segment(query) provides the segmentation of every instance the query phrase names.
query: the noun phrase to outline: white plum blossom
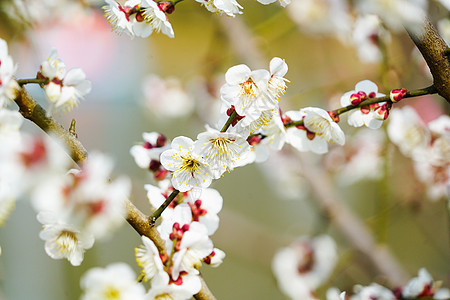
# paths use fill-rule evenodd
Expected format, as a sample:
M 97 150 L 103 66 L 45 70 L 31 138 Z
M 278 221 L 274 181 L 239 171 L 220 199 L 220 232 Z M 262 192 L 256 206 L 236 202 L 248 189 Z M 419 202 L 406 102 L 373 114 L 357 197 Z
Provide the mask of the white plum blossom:
M 365 63 L 376 63 L 382 60 L 382 53 L 380 50 L 380 46 L 390 41 L 390 35 L 388 31 L 383 28 L 380 18 L 377 15 L 371 14 L 360 15 L 355 22 L 352 37 L 352 41 L 361 61 Z
M 195 0 L 198 2 L 203 6 L 209 11 L 213 13 L 224 14 L 228 16 L 233 17 L 238 14 L 242 14 L 243 13 L 239 10 L 244 8 L 235 0 Z
M 142 271 L 144 276 L 144 280 L 151 280 L 157 276 L 167 276 L 165 275 L 161 274 L 165 272 L 163 263 L 161 259 L 160 254 L 158 250 L 152 241 L 146 236 L 142 236 L 143 245 L 135 249 L 135 253 L 137 264 L 142 267 Z
M 9 104 L 14 97 L 19 87 L 17 83 L 14 78 L 15 73 L 17 68 L 12 59 L 8 54 L 8 47 L 6 41 L 0 38 L 0 110 L 4 107 Z
M 80 281 L 80 284 L 83 291 L 82 300 L 109 300 L 113 299 L 128 300 L 141 300 L 145 299 L 145 289 L 140 283 L 136 282 L 136 276 L 131 267 L 124 263 L 113 263 L 104 268 L 95 267 L 89 270 L 84 274 Z
M 391 111 L 390 118 L 387 129 L 389 139 L 396 145 L 398 146 L 403 155 L 414 158 L 422 156 L 426 148 L 430 142 L 430 134 L 424 123 L 412 107 L 406 106 L 399 109 L 394 109 Z
M 354 288 L 355 295 L 351 296 L 349 300 L 367 300 L 376 299 L 391 300 L 395 300 L 396 298 L 392 292 L 388 289 L 378 284 L 374 283 L 370 284 L 372 285 L 366 286 L 356 285 Z
M 285 62 L 285 60 L 277 57 L 274 57 L 270 62 L 269 68 L 271 76 L 268 83 L 268 92 L 273 98 L 278 99 L 285 94 L 287 87 L 286 82 L 290 81 L 284 78 L 284 76 L 288 70 L 288 66 Z
M 292 0 L 292 3 L 287 7 L 289 16 L 299 27 L 302 31 L 313 34 L 335 34 L 343 37 L 349 33 L 351 29 L 351 20 L 347 3 L 343 0 Z
M 244 122 L 244 125 L 248 125 L 253 121 L 258 120 L 263 110 L 278 109 L 278 100 L 268 94 L 268 85 L 271 75 L 268 70 L 256 70 L 252 71 L 248 66 L 242 64 L 229 68 L 225 75 L 226 82 L 222 87 L 220 91 L 222 100 L 227 107 L 234 106 L 236 113 L 240 116 L 244 117 L 240 122 Z
M 155 1 L 151 0 L 131 0 L 127 1 L 122 5 L 115 1 L 111 0 L 106 0 L 106 5 L 102 7 L 104 8 L 106 18 L 113 28 L 113 30 L 120 34 L 124 32 L 132 37 L 136 36 L 145 38 L 149 36 L 154 32 L 160 32 L 172 38 L 175 36 L 171 25 L 165 13 Z
M 43 229 L 39 235 L 41 239 L 45 241 L 45 251 L 52 259 L 61 259 L 66 258 L 72 265 L 76 266 L 80 265 L 83 259 L 85 250 L 90 249 L 93 245 L 95 240 L 92 234 L 82 232 L 70 225 L 59 221 L 57 216 L 48 212 L 42 212 L 37 215 L 38 221 L 43 225 Z
M 214 179 L 218 179 L 226 171 L 230 172 L 236 167 L 242 166 L 250 162 L 249 157 L 250 146 L 246 140 L 246 138 L 238 134 L 227 132 L 221 132 L 208 126 L 207 131 L 199 134 L 194 144 L 194 152 L 197 153 L 207 161 L 213 174 Z
M 184 232 L 182 236 L 178 251 L 174 252 L 173 259 L 174 263 L 171 276 L 174 280 L 178 279 L 180 272 L 185 271 L 191 274 L 199 274 L 198 270 L 201 265 L 202 260 L 209 255 L 210 255 L 214 248 L 213 243 L 208 236 L 208 231 L 205 225 L 198 222 L 192 222 Z
M 169 299 L 186 300 L 191 299 L 193 295 L 198 293 L 201 288 L 201 281 L 199 275 L 187 274 L 179 277 L 175 283 L 169 283 L 169 276 L 164 276 L 156 277 L 152 282 L 152 287 L 146 295 L 145 300 L 165 299 Z
M 191 209 L 193 221 L 198 222 L 206 227 L 209 236 L 213 234 L 218 228 L 219 224 L 219 220 L 218 213 L 221 211 L 223 203 L 223 198 L 217 190 L 210 188 L 206 188 L 201 191 L 200 195 L 196 196 L 193 194 L 188 194 L 187 201 Z
M 199 154 L 194 151 L 194 142 L 189 138 L 182 136 L 174 138 L 171 144 L 171 149 L 164 151 L 160 156 L 161 163 L 166 169 L 172 172 L 172 177 L 171 181 L 174 188 L 182 192 L 185 192 L 195 187 L 201 187 L 206 188 L 211 184 L 213 177 L 212 172 L 208 164 Z
M 142 5 L 144 21 L 142 22 L 137 21 L 134 24 L 133 30 L 136 35 L 142 37 L 147 37 L 154 32 L 158 33 L 161 32 L 171 38 L 174 38 L 174 32 L 172 26 L 168 20 L 168 18 L 164 11 L 161 9 L 157 2 L 150 0 L 142 0 Z
M 150 74 L 145 77 L 142 82 L 142 90 L 145 97 L 144 104 L 153 115 L 158 118 L 163 119 L 181 118 L 190 115 L 193 111 L 195 107 L 195 101 L 188 93 L 179 79 L 175 77 L 162 78 L 154 74 Z
M 323 235 L 312 239 L 307 237 L 302 237 L 287 247 L 278 250 L 273 259 L 272 264 L 272 269 L 277 279 L 278 285 L 282 291 L 293 299 L 313 299 L 310 292 L 314 290 L 328 278 L 332 271 L 337 261 L 337 254 L 336 245 L 333 239 L 329 236 Z
M 383 122 L 383 118 L 375 111 L 381 109 L 380 103 L 379 105 L 369 106 L 364 106 L 359 109 L 355 109 L 349 112 L 348 116 L 347 121 L 350 126 L 357 127 L 366 126 L 372 129 L 376 129 L 380 128 Z M 347 92 L 341 97 L 340 102 L 342 106 L 355 105 L 359 104 L 366 99 L 385 96 L 384 94 L 378 92 L 378 88 L 376 84 L 368 80 L 364 80 L 359 82 L 355 85 L 355 90 Z
M 341 145 L 345 144 L 345 135 L 337 123 L 335 123 L 328 113 L 323 109 L 312 107 L 308 107 L 297 111 L 288 111 L 285 115 L 292 121 L 299 121 L 303 120 L 303 125 L 297 126 L 292 126 L 287 129 L 287 133 L 286 142 L 292 145 L 293 147 L 302 152 L 311 151 L 318 154 L 322 154 L 328 152 L 328 143 L 331 142 Z
M 61 109 L 65 111 L 71 111 L 74 107 L 78 105 L 79 100 L 91 91 L 91 82 L 87 80 L 84 72 L 79 68 L 75 68 L 66 73 L 64 64 L 58 56 L 56 49 L 52 49 L 50 55 L 46 61 L 42 62 L 41 66 L 41 70 L 37 77 L 48 80 L 48 82 L 43 88 L 50 103 L 48 110 L 48 114 L 51 114 L 54 109 Z
M 428 1 L 424 0 L 388 0 L 390 1 L 382 0 L 359 0 L 357 3 L 357 7 L 361 13 L 375 14 L 381 17 L 387 26 L 394 31 L 398 31 L 402 30 L 404 26 L 410 30 L 420 34 L 422 23 L 425 19 Z

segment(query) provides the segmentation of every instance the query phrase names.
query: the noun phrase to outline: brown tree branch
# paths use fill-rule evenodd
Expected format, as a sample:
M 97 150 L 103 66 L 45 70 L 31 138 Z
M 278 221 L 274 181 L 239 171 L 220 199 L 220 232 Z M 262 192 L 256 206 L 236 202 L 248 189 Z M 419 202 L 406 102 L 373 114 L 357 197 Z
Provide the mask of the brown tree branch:
M 429 20 L 426 20 L 424 24 L 424 31 L 421 35 L 414 32 L 408 31 L 411 38 L 421 53 L 425 60 L 432 74 L 433 80 L 433 85 L 437 88 L 438 93 L 450 103 L 450 58 L 445 55 L 448 46 L 438 33 L 436 29 Z
M 86 160 L 88 154 L 86 150 L 79 140 L 50 116 L 47 116 L 47 112 L 34 99 L 24 88 L 21 88 L 17 94 L 14 100 L 19 107 L 19 112 L 27 119 L 34 123 L 50 136 L 54 136 L 64 143 L 69 150 L 71 158 L 78 164 Z M 165 249 L 164 242 L 161 238 L 155 227 L 151 225 L 149 217 L 144 214 L 139 210 L 127 199 L 126 204 L 127 213 L 126 218 L 127 222 L 135 229 L 138 234 L 146 236 L 153 241 L 157 248 L 161 251 Z M 200 292 L 193 296 L 199 300 L 214 300 L 215 298 L 204 281 L 200 276 L 202 285 Z

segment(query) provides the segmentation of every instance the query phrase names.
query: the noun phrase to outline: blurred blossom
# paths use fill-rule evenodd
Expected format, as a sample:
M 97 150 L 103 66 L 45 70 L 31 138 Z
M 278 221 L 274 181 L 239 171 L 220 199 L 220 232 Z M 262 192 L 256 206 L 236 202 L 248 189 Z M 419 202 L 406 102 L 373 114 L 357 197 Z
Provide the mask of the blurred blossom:
M 128 197 L 130 192 L 130 181 L 126 178 L 118 178 L 114 180 L 110 179 L 113 164 L 111 159 L 99 153 L 92 152 L 87 162 L 83 164 L 81 170 L 74 170 L 65 176 L 60 175 L 53 180 L 47 180 L 37 187 L 33 193 L 32 202 L 37 211 L 42 211 L 49 212 L 58 217 L 58 222 L 69 225 L 84 233 L 92 234 L 96 238 L 105 238 L 110 236 L 114 230 L 124 222 L 125 210 L 125 201 Z
M 336 245 L 334 241 L 330 236 L 323 235 L 313 238 L 303 236 L 289 246 L 278 250 L 273 259 L 272 264 L 272 269 L 276 277 L 280 289 L 287 295 L 293 299 L 316 299 L 311 295 L 314 290 L 327 280 L 333 270 L 338 258 L 337 253 Z
M 73 107 L 77 106 L 80 99 L 91 91 L 91 82 L 85 79 L 85 73 L 79 68 L 71 69 L 66 75 L 65 65 L 58 56 L 56 49 L 52 49 L 49 58 L 41 64 L 41 70 L 38 74 L 38 78 L 43 79 L 47 79 L 48 83 L 43 86 L 44 90 L 50 103 L 47 113 L 49 116 L 56 109 L 60 109 L 66 111 L 71 111 Z
M 388 289 L 382 286 L 375 283 L 370 284 L 372 285 L 367 286 L 355 285 L 354 290 L 355 294 L 349 298 L 351 299 L 349 300 L 369 300 L 376 299 L 391 300 L 395 300 L 396 298 L 392 292 Z
M 171 78 L 163 79 L 156 75 L 149 75 L 143 80 L 143 84 L 142 86 L 145 98 L 145 105 L 151 113 L 161 119 L 170 118 L 178 118 L 190 115 L 193 111 L 195 106 L 195 102 L 183 87 L 181 81 L 173 77 Z
M 383 55 L 379 48 L 390 41 L 390 33 L 384 29 L 378 16 L 373 14 L 359 15 L 354 25 L 352 38 L 353 44 L 357 51 L 359 59 L 365 63 L 376 63 L 381 61 Z
M 138 282 L 136 282 L 136 276 L 133 270 L 126 263 L 113 263 L 104 268 L 95 267 L 89 270 L 84 274 L 80 281 L 81 288 L 84 292 L 81 298 L 83 300 L 109 300 L 113 299 L 128 300 L 143 300 L 145 295 L 145 288 Z
M 274 189 L 276 193 L 280 194 L 283 199 L 296 200 L 305 199 L 308 189 L 303 177 L 303 171 L 298 163 L 298 158 L 294 155 L 288 152 L 280 151 L 271 155 L 265 162 L 257 165 L 263 170 L 262 174 L 266 177 L 267 182 L 271 182 L 270 187 Z
M 11 56 L 8 55 L 8 47 L 6 41 L 0 38 L 0 110 L 11 102 L 15 95 L 16 91 L 19 87 L 13 76 L 15 74 L 17 67 L 14 63 Z
M 350 126 L 357 127 L 366 126 L 372 129 L 376 129 L 380 128 L 383 122 L 383 119 L 378 118 L 376 111 L 380 104 L 376 104 L 369 106 L 364 106 L 351 110 L 347 115 L 347 121 Z M 350 105 L 358 105 L 363 101 L 370 98 L 375 98 L 385 96 L 384 94 L 378 92 L 378 88 L 376 84 L 368 80 L 364 80 L 359 82 L 355 85 L 355 90 L 347 92 L 341 96 L 340 102 L 343 107 Z
M 398 146 L 403 155 L 410 157 L 415 157 L 423 155 L 423 152 L 430 142 L 430 133 L 423 122 L 413 108 L 408 106 L 406 106 L 400 109 L 392 109 L 387 129 L 389 138 L 394 144 Z
M 228 16 L 235 17 L 236 14 L 241 14 L 243 13 L 239 10 L 244 8 L 235 0 L 195 0 L 198 2 L 203 6 L 209 11 L 213 13 L 224 14 Z
M 392 0 L 388 1 L 382 0 L 359 0 L 357 3 L 357 7 L 361 13 L 377 14 L 389 28 L 395 31 L 399 31 L 403 30 L 403 26 L 407 27 L 410 30 L 415 31 L 418 35 L 422 30 L 422 23 L 425 19 L 428 4 L 428 0 Z
M 258 0 L 259 3 L 260 1 L 260 3 L 265 5 L 273 3 L 278 1 L 282 7 L 285 7 L 291 3 L 291 0 Z
M 383 174 L 383 168 L 384 160 L 382 156 L 383 152 L 384 134 L 380 131 L 376 131 L 367 129 L 363 129 L 358 131 L 356 135 L 350 138 L 346 145 L 343 147 L 337 147 L 331 150 L 329 154 L 325 157 L 327 166 L 333 171 L 337 172 L 338 182 L 343 185 L 350 185 L 363 179 L 375 180 L 380 178 Z
M 432 200 L 436 200 L 442 198 L 450 196 L 449 192 L 450 184 L 450 117 L 443 115 L 427 125 L 431 133 L 431 143 L 423 150 L 423 154 L 414 156 L 414 166 L 418 179 L 426 185 L 428 197 Z
M 329 34 L 339 36 L 344 38 L 351 30 L 351 19 L 349 13 L 347 4 L 345 0 L 292 0 L 292 2 L 287 8 L 290 17 L 298 25 L 301 30 L 311 34 Z
M 431 296 L 434 294 L 433 285 L 433 279 L 426 269 L 423 268 L 418 271 L 418 276 L 410 280 L 407 285 L 403 287 L 402 292 L 402 297 L 406 299 L 414 299 L 420 297 Z
M 55 17 L 64 19 L 66 17 L 70 17 L 70 13 L 73 13 L 73 10 L 81 8 L 79 1 L 62 0 L 44 0 L 40 1 L 28 0 L 13 0 L 4 3 L 3 7 L 10 17 L 18 20 L 19 21 L 35 24 L 45 22 L 51 22 L 55 20 Z

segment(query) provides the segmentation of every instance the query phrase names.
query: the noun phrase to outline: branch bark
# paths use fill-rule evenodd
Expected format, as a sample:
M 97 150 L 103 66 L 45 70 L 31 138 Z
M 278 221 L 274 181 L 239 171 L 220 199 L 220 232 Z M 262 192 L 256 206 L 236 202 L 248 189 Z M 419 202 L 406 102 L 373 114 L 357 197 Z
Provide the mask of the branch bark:
M 432 74 L 433 80 L 433 84 L 436 88 L 439 94 L 450 103 L 450 58 L 444 54 L 448 48 L 448 46 L 438 33 L 436 29 L 429 20 L 425 20 L 424 25 L 424 31 L 421 35 L 414 32 L 408 31 L 409 35 L 424 58 Z
M 63 142 L 69 150 L 71 158 L 78 164 L 86 160 L 88 155 L 87 151 L 79 140 L 65 129 L 55 120 L 51 116 L 47 116 L 45 109 L 37 103 L 31 95 L 27 92 L 25 88 L 21 88 L 17 94 L 14 100 L 19 107 L 19 112 L 27 119 L 34 123 L 50 136 L 53 136 Z M 135 229 L 138 234 L 146 236 L 154 242 L 158 250 L 165 250 L 164 242 L 154 226 L 150 222 L 150 218 L 137 209 L 128 199 L 125 203 L 127 212 L 126 219 L 129 224 Z M 215 300 L 214 296 L 209 289 L 205 281 L 200 276 L 202 285 L 200 292 L 193 297 L 198 300 Z

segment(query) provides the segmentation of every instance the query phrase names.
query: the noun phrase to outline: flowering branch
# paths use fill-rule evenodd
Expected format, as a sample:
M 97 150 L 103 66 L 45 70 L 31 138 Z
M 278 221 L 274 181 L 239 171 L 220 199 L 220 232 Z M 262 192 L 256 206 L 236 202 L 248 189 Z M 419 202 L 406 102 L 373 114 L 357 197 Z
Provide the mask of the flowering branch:
M 54 136 L 59 140 L 62 141 L 69 150 L 71 158 L 78 164 L 87 160 L 88 153 L 79 140 L 72 134 L 64 128 L 50 116 L 48 116 L 44 108 L 38 104 L 28 92 L 22 87 L 16 95 L 14 100 L 19 107 L 19 112 L 27 119 L 34 123 L 49 135 Z M 146 236 L 151 239 L 160 251 L 165 250 L 164 243 L 149 217 L 144 214 L 139 210 L 128 200 L 125 202 L 126 210 L 126 221 L 135 229 L 138 234 Z M 193 296 L 199 300 L 214 300 L 215 298 L 207 286 L 204 280 L 200 276 L 202 286 L 200 292 Z
M 48 116 L 44 108 L 38 104 L 26 90 L 23 88 L 18 92 L 17 96 L 14 100 L 19 107 L 19 111 L 23 117 L 31 121 L 47 133 L 55 136 L 66 145 L 70 153 L 71 158 L 77 163 L 85 161 L 88 154 L 86 150 L 79 140 L 75 136 L 71 134 L 58 123 L 52 117 Z
M 430 21 L 426 20 L 424 24 L 424 33 L 420 35 L 410 31 L 408 31 L 411 38 L 421 53 L 425 60 L 432 74 L 433 82 L 438 94 L 450 102 L 450 60 L 448 56 L 446 56 L 446 51 L 448 51 L 448 46 L 438 33 Z
M 386 95 L 386 96 L 374 98 L 370 98 L 361 102 L 360 104 L 356 105 L 351 105 L 331 111 L 338 115 L 345 113 L 356 108 L 359 108 L 373 104 L 383 102 L 390 102 L 392 103 L 390 96 L 391 95 Z M 407 92 L 405 96 L 402 97 L 404 98 L 409 98 L 430 94 L 434 94 L 438 92 L 434 86 L 430 86 L 425 88 L 416 90 L 415 91 Z

